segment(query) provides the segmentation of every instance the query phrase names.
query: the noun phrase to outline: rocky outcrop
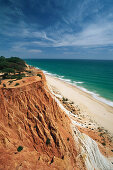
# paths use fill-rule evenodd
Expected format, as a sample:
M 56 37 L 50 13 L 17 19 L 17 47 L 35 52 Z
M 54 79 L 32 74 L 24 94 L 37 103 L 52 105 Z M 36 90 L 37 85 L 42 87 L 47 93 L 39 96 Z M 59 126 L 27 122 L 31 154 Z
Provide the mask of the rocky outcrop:
M 63 169 L 70 169 L 68 170 L 75 169 L 85 169 L 84 164 L 81 158 L 79 160 L 78 155 L 79 151 L 77 147 L 73 138 L 70 126 L 70 121 L 66 114 L 62 111 L 55 100 L 51 97 L 49 89 L 47 87 L 45 77 L 41 71 L 41 78 L 37 79 L 36 76 L 32 77 L 28 77 L 21 80 L 19 80 L 20 85 L 16 87 L 11 86 L 6 88 L 1 87 L 0 90 L 0 169 L 5 170 L 12 169 Z M 21 146 L 21 150 L 18 149 L 19 146 Z M 25 83 L 21 83 L 21 81 L 25 81 Z

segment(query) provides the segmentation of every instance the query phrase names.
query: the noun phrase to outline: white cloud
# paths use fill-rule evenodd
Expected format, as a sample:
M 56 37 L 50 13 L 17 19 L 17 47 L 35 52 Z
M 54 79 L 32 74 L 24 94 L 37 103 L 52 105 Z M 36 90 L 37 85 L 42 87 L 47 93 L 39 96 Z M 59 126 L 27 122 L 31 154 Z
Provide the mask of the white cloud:
M 24 52 L 37 53 L 41 53 L 42 51 L 43 50 L 35 49 L 31 49 L 33 48 L 29 49 L 25 46 L 28 46 L 29 44 L 29 46 L 33 43 L 27 42 L 18 42 L 20 43 L 16 43 L 11 49 L 11 51 L 14 51 L 21 52 L 19 51 Z
M 59 29 L 58 34 L 54 32 L 54 33 L 51 34 L 48 30 L 48 32 L 31 32 L 26 29 L 23 29 L 22 36 L 24 35 L 28 37 L 38 38 L 37 40 L 28 42 L 17 43 L 13 48 L 13 50 L 20 50 L 20 48 L 24 49 L 26 45 L 29 46 L 34 44 L 35 47 L 62 47 L 71 46 L 75 47 L 80 46 L 85 48 L 85 47 L 89 48 L 90 47 L 101 47 L 106 46 L 113 45 L 113 22 L 103 21 L 93 24 L 91 24 L 84 28 L 81 32 L 77 33 L 65 33 L 65 29 L 64 32 L 64 34 L 59 34 L 60 30 Z M 41 50 L 32 50 L 29 52 L 41 52 Z M 51 37 L 49 36 L 50 34 L 51 36 Z
M 56 42 L 52 45 L 55 47 L 66 46 L 90 46 L 88 47 L 93 46 L 102 46 L 113 45 L 113 22 L 103 22 L 105 23 L 100 23 L 92 24 L 88 26 L 83 31 L 79 33 L 68 34 L 64 34 L 59 40 L 55 41 Z
M 33 53 L 41 53 L 43 51 L 41 50 L 36 49 L 27 50 L 30 52 Z

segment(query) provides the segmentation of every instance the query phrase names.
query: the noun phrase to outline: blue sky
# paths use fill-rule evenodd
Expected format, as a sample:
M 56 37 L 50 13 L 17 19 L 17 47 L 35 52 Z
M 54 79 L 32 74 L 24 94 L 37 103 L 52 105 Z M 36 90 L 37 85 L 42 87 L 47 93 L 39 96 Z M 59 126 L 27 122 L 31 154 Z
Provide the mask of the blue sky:
M 0 0 L 0 55 L 3 55 L 7 57 L 14 56 L 18 56 L 24 58 L 59 58 L 86 59 L 113 59 L 113 0 Z

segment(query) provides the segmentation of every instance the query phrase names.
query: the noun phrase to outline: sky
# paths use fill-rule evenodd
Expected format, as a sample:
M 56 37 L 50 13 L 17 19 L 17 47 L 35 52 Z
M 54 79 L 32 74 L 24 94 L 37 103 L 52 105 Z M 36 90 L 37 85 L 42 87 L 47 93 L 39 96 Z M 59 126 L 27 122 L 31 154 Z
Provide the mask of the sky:
M 0 55 L 8 57 L 13 56 L 17 56 L 23 58 L 35 58 L 64 59 L 96 59 L 113 60 L 113 0 L 0 0 Z

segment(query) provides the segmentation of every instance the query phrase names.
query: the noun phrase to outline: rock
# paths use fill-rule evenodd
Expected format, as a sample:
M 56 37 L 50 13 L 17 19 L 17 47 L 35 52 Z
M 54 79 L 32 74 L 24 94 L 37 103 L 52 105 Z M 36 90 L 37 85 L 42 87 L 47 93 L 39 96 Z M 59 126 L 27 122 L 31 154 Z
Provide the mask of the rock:
M 79 154 L 73 138 L 71 133 L 70 120 L 60 108 L 52 97 L 46 84 L 45 77 L 41 71 L 42 79 L 35 77 L 37 76 L 30 77 L 20 80 L 20 86 L 12 87 L 0 88 L 0 163 L 0 169 L 4 170 L 9 169 L 15 170 L 16 169 L 47 169 L 45 170 L 52 169 L 74 169 L 76 166 L 76 158 L 78 154 Z M 18 145 L 24 148 L 21 152 L 17 152 Z M 47 138 L 51 139 L 50 140 L 50 144 L 46 145 Z M 67 155 L 64 160 L 61 159 L 62 155 Z M 55 155 L 55 162 L 51 160 Z M 68 137 L 70 142 L 66 142 Z M 51 165 L 47 163 L 52 161 Z

